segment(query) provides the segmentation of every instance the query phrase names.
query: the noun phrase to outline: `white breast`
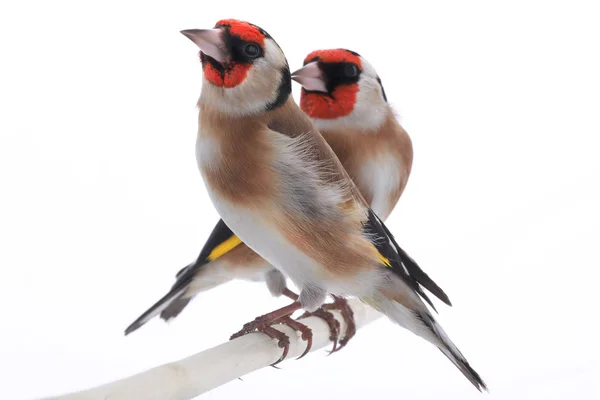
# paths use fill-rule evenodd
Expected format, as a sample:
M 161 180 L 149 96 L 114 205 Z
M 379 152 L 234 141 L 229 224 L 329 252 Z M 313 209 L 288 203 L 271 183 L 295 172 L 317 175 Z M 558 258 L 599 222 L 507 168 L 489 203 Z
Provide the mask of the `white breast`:
M 212 169 L 213 168 L 217 168 L 221 158 L 220 144 L 212 135 L 198 135 L 196 142 L 196 159 L 200 172 L 204 168 Z
M 372 295 L 372 290 L 376 286 L 375 281 L 380 279 L 380 273 L 375 269 L 366 271 L 358 275 L 343 280 L 339 279 L 329 279 L 323 272 L 323 268 L 312 258 L 298 249 L 294 244 L 286 240 L 271 223 L 276 222 L 270 220 L 267 214 L 261 214 L 243 208 L 235 207 L 219 198 L 212 192 L 210 195 L 217 210 L 230 229 L 252 249 L 291 279 L 294 284 L 301 290 L 307 287 L 318 287 L 329 293 L 341 295 L 350 295 L 358 297 L 367 297 Z
M 319 271 L 317 263 L 284 238 L 278 231 L 276 227 L 270 224 L 269 218 L 256 211 L 230 204 L 208 188 L 209 194 L 213 203 L 219 214 L 229 227 L 246 245 L 255 251 L 271 264 L 280 270 L 287 276 L 300 288 L 309 283 L 315 283 L 319 281 L 317 276 Z
M 383 153 L 367 162 L 360 168 L 360 180 L 371 189 L 369 190 L 373 195 L 371 203 L 371 208 L 382 220 L 386 220 L 395 205 L 390 203 L 394 192 L 398 190 L 402 181 L 401 167 L 399 161 L 393 156 L 391 152 Z

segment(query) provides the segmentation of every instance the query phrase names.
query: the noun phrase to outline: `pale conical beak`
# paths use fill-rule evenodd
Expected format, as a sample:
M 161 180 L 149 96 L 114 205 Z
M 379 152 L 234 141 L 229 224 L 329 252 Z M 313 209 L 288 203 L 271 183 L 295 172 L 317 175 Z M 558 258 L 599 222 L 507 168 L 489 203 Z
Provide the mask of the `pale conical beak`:
M 325 78 L 323 74 L 318 65 L 318 61 L 314 61 L 307 64 L 300 69 L 292 73 L 292 79 L 299 83 L 307 90 L 311 91 L 328 92 L 325 82 Z
M 191 29 L 179 31 L 196 44 L 204 54 L 216 60 L 217 62 L 222 63 L 229 61 L 229 53 L 226 48 L 224 35 L 224 31 L 221 29 Z

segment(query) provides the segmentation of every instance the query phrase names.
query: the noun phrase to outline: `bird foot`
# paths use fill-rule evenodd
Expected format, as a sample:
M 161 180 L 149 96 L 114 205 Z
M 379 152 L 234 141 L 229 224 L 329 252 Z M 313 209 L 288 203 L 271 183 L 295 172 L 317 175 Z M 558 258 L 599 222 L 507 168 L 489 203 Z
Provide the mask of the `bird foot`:
M 288 335 L 270 326 L 277 321 L 268 321 L 262 317 L 257 318 L 253 321 L 245 324 L 241 330 L 231 335 L 230 340 L 235 339 L 253 332 L 261 332 L 273 339 L 277 339 L 278 347 L 283 349 L 282 354 L 278 361 L 277 361 L 271 365 L 274 366 L 282 361 L 287 357 L 290 341 Z
M 286 317 L 282 318 L 279 322 L 286 325 L 295 330 L 301 333 L 301 338 L 308 343 L 307 344 L 305 350 L 296 360 L 303 358 L 310 350 L 312 346 L 313 334 L 311 329 L 307 326 L 293 319 L 289 316 Z
M 340 331 L 340 324 L 335 318 L 333 314 L 322 307 L 312 312 L 306 312 L 299 317 L 298 319 L 306 318 L 312 316 L 318 317 L 324 320 L 328 324 L 330 331 L 330 335 L 329 340 L 333 342 L 333 346 L 330 354 L 334 352 L 337 348 L 339 335 Z
M 355 336 L 356 330 L 356 326 L 354 318 L 354 314 L 352 309 L 345 298 L 334 296 L 334 302 L 332 303 L 323 305 L 322 309 L 323 308 L 327 310 L 339 310 L 343 318 L 346 323 L 346 329 L 343 338 L 339 342 L 340 346 L 336 349 L 332 350 L 332 352 L 341 350 L 342 348 L 346 346 L 350 339 Z
M 245 324 L 241 330 L 231 335 L 230 340 L 232 340 L 253 332 L 261 332 L 278 341 L 278 346 L 283 349 L 282 354 L 278 361 L 272 364 L 273 367 L 278 364 L 286 358 L 289 351 L 290 338 L 286 334 L 272 327 L 272 325 L 280 323 L 288 326 L 293 329 L 302 333 L 301 338 L 307 342 L 307 346 L 304 352 L 299 358 L 307 354 L 312 345 L 312 331 L 308 327 L 301 323 L 292 319 L 289 313 L 281 315 L 281 313 L 277 311 L 256 318 L 255 320 Z

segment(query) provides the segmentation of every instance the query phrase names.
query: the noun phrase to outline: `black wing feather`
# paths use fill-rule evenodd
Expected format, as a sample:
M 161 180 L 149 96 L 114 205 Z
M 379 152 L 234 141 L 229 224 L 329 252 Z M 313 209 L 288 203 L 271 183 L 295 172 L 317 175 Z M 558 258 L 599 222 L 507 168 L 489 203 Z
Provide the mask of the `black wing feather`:
M 210 261 L 208 257 L 215 248 L 222 243 L 235 235 L 227 226 L 222 219 L 220 219 L 211 233 L 200 253 L 196 261 L 181 269 L 176 275 L 176 281 L 171 289 L 176 289 L 188 283 L 195 275 L 199 268 L 205 265 Z
M 190 283 L 196 274 L 198 270 L 209 262 L 209 256 L 216 247 L 228 239 L 234 236 L 234 234 L 221 219 L 212 231 L 197 260 L 179 271 L 176 276 L 176 280 L 169 292 L 154 304 L 128 327 L 125 332 L 126 335 L 136 330 L 143 325 L 149 320 L 159 313 L 161 318 L 167 320 L 178 315 L 187 305 L 192 300 L 189 298 L 181 298 L 186 288 Z
M 210 262 L 208 257 L 217 246 L 235 235 L 227 226 L 221 218 L 211 233 L 200 253 L 196 261 L 181 269 L 176 275 L 176 280 L 171 289 L 171 292 L 175 292 L 184 287 L 190 284 L 199 269 Z M 180 299 L 175 301 L 159 314 L 163 320 L 168 320 L 177 316 L 193 298 Z
M 400 276 L 406 282 L 425 300 L 436 310 L 431 301 L 423 291 L 421 287 L 422 286 L 446 304 L 451 306 L 451 302 L 446 294 L 418 265 L 398 244 L 391 233 L 380 218 L 369 208 L 368 220 L 365 224 L 365 232 L 371 237 L 374 244 L 380 253 L 390 261 L 393 272 Z

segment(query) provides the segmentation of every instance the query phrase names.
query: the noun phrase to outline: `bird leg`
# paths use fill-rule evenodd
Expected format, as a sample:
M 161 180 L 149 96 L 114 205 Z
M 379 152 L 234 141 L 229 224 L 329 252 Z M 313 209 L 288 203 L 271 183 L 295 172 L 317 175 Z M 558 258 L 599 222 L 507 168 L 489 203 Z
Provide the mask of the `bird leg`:
M 299 296 L 286 287 L 281 294 L 289 298 L 294 301 L 297 301 Z
M 242 329 L 231 336 L 230 340 L 240 337 L 252 332 L 256 331 L 265 333 L 270 337 L 278 340 L 278 346 L 284 349 L 282 355 L 279 360 L 272 364 L 272 367 L 284 360 L 287 356 L 289 349 L 289 337 L 284 333 L 271 326 L 277 323 L 281 323 L 288 326 L 294 330 L 302 332 L 302 339 L 307 341 L 307 347 L 301 358 L 309 351 L 312 344 L 312 332 L 309 328 L 297 321 L 291 320 L 290 315 L 301 308 L 301 304 L 296 301 L 294 303 L 274 311 L 258 317 L 255 320 L 245 324 Z
M 233 334 L 230 338 L 231 340 L 257 330 L 262 327 L 271 325 L 279 319 L 283 317 L 291 315 L 294 312 L 301 308 L 301 304 L 298 302 L 294 302 L 294 303 L 274 311 L 255 318 L 255 320 L 245 324 L 241 330 Z

